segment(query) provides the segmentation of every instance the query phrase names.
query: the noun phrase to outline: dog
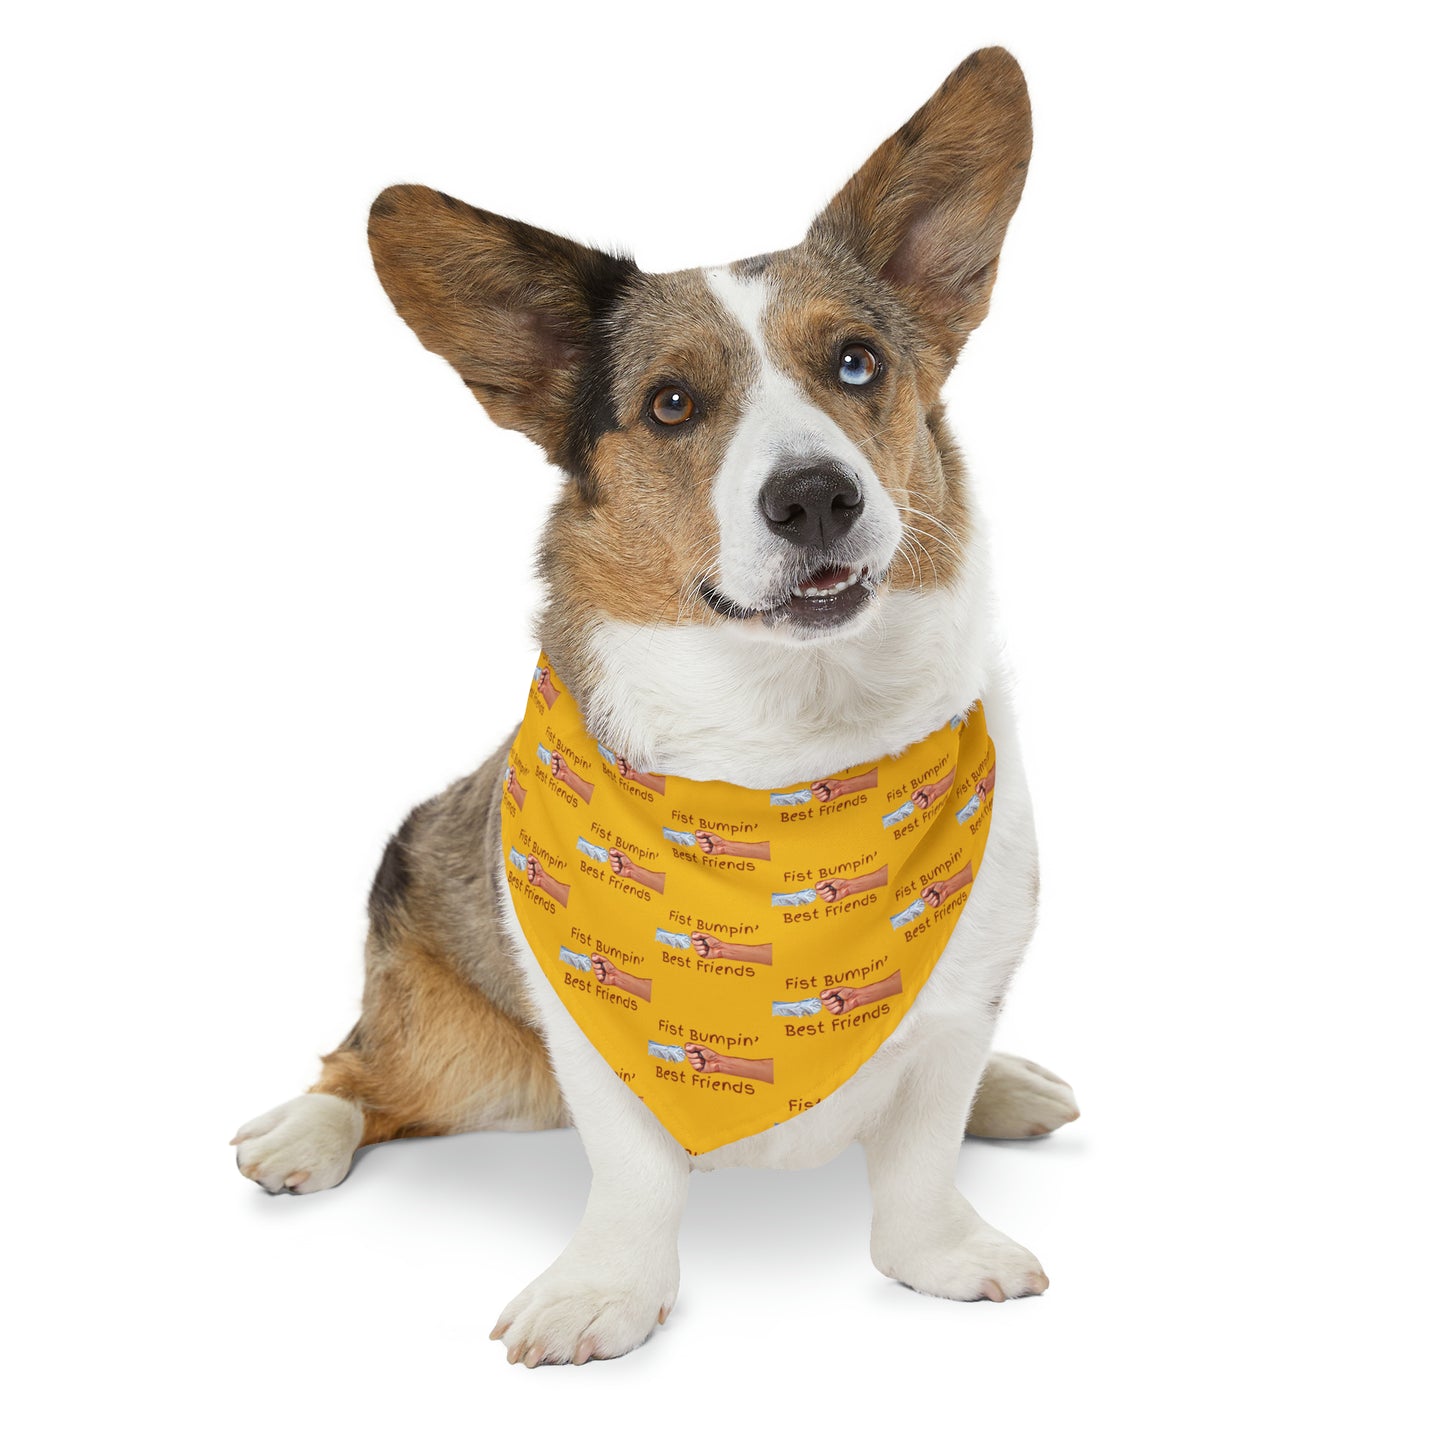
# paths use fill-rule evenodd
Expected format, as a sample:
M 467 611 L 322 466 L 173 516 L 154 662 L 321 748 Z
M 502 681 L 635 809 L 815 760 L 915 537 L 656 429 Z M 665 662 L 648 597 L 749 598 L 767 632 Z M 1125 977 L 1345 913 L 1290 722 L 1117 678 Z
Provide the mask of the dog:
M 994 48 L 972 54 L 842 188 L 795 247 L 714 268 L 663 274 L 415 185 L 391 186 L 373 203 L 368 236 L 381 285 L 424 346 L 449 360 L 495 422 L 529 435 L 564 476 L 536 559 L 545 599 L 536 622 L 544 654 L 526 698 L 543 727 L 563 689 L 594 749 L 544 746 L 541 769 L 508 741 L 475 772 L 411 812 L 385 849 L 370 896 L 362 1015 L 309 1091 L 243 1125 L 233 1140 L 241 1173 L 271 1193 L 307 1194 L 341 1183 L 358 1148 L 401 1136 L 578 1127 L 595 1176 L 581 1225 L 559 1258 L 502 1310 L 492 1337 L 527 1366 L 619 1356 L 641 1344 L 672 1308 L 678 1288 L 677 1234 L 690 1169 L 815 1166 L 861 1140 L 873 1195 L 872 1260 L 885 1275 L 938 1297 L 997 1301 L 1042 1293 L 1049 1283 L 1035 1256 L 981 1219 L 953 1183 L 961 1136 L 1041 1136 L 1078 1116 L 1071 1088 L 1048 1070 L 989 1049 L 1006 988 L 1034 930 L 1039 890 L 1035 830 L 991 608 L 985 541 L 940 392 L 969 334 L 986 317 L 1006 229 L 1021 195 L 1032 144 L 1028 89 L 1012 55 Z M 839 808 L 871 759 L 889 762 L 985 713 L 991 761 L 974 789 L 990 816 L 986 862 L 947 881 L 967 896 L 912 1003 L 798 976 L 817 995 L 786 1007 L 819 1011 L 788 1033 L 825 1030 L 864 996 L 888 1028 L 822 1097 L 791 1101 L 791 1115 L 711 1148 L 686 1149 L 576 1021 L 581 1002 L 544 972 L 523 915 L 567 903 L 562 864 L 502 843 L 532 791 L 590 790 L 583 768 L 627 805 L 670 780 L 710 780 L 736 797 L 802 778 L 799 814 Z M 772 1060 L 732 1060 L 694 1034 L 652 1047 L 661 1089 L 700 1079 L 769 1109 Z M 662 876 L 604 838 L 575 860 L 604 899 L 611 885 L 649 901 Z M 653 985 L 582 942 L 572 991 L 633 1006 Z M 858 905 L 858 978 L 866 974 L 863 895 L 843 900 L 856 881 L 834 876 L 792 895 L 804 920 Z M 677 913 L 676 972 L 729 953 L 722 940 Z M 716 823 L 669 835 L 697 857 L 736 842 Z M 938 794 L 921 784 L 896 832 L 919 823 Z M 771 960 L 756 953 L 733 972 L 767 975 Z M 936 885 L 912 909 L 941 906 Z

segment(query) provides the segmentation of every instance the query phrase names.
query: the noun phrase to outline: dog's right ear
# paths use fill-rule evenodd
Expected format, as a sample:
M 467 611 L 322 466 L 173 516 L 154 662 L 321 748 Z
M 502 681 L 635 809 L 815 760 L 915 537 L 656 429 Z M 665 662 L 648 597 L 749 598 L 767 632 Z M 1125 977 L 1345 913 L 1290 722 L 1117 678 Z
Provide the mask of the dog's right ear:
M 639 272 L 632 261 L 576 243 L 536 227 L 484 211 L 422 185 L 395 185 L 382 192 L 372 206 L 368 232 L 375 268 L 388 297 L 425 346 L 448 360 L 498 424 L 521 431 L 542 446 L 551 460 L 580 480 L 586 477 L 591 449 L 600 433 L 616 426 L 606 389 L 587 368 L 596 358 L 598 325 Z

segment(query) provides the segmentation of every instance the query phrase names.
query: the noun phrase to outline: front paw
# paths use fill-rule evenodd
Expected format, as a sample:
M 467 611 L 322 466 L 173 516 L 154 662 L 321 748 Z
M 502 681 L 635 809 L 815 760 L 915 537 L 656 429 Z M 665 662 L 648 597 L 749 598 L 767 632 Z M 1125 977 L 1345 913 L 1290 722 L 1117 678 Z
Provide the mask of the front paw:
M 626 1354 L 644 1342 L 656 1326 L 664 1322 L 675 1302 L 678 1280 L 677 1264 L 655 1276 L 637 1274 L 635 1266 L 620 1260 L 568 1258 L 565 1254 L 505 1307 L 490 1337 L 506 1344 L 508 1363 L 522 1362 L 530 1368 L 540 1364 L 577 1364 Z
M 875 1226 L 872 1248 L 873 1262 L 881 1272 L 919 1292 L 962 1301 L 991 1300 L 995 1302 L 1044 1293 L 1050 1283 L 1035 1255 L 975 1216 L 927 1228 L 882 1232 Z

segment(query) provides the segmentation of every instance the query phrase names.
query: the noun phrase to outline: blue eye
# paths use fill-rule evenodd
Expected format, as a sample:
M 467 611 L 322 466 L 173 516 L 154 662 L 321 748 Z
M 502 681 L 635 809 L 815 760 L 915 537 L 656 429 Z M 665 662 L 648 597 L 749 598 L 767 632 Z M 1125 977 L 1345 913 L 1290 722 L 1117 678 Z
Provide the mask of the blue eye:
M 876 355 L 866 347 L 859 345 L 850 345 L 844 349 L 840 357 L 838 374 L 841 380 L 848 385 L 857 386 L 866 385 L 875 379 L 880 369 L 880 363 Z

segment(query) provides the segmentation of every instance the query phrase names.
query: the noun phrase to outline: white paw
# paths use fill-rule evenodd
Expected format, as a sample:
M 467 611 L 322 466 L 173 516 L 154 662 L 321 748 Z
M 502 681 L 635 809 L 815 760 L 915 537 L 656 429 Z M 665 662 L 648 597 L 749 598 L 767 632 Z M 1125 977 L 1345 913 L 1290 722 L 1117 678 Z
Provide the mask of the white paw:
M 296 1097 L 243 1125 L 230 1142 L 237 1145 L 237 1166 L 242 1174 L 273 1194 L 284 1192 L 299 1194 L 321 1191 L 340 1183 L 346 1177 L 363 1132 L 362 1109 L 350 1102 L 327 1094 L 311 1093 Z
M 875 1227 L 872 1250 L 874 1262 L 881 1272 L 922 1293 L 963 1301 L 991 1300 L 995 1302 L 1043 1293 L 1050 1284 L 1036 1256 L 979 1218 L 966 1205 L 954 1215 L 953 1223 L 895 1231 L 890 1241 Z
M 656 1326 L 664 1322 L 676 1298 L 678 1275 L 675 1257 L 670 1269 L 654 1276 L 638 1275 L 636 1267 L 622 1262 L 564 1256 L 528 1286 L 502 1312 L 490 1337 L 506 1344 L 508 1363 L 522 1362 L 530 1368 L 540 1364 L 577 1364 L 626 1354 L 644 1342 Z
M 979 1138 L 1020 1139 L 1044 1135 L 1079 1117 L 1079 1110 L 1071 1087 L 1061 1078 L 1031 1061 L 1013 1055 L 997 1053 L 991 1055 L 967 1124 L 966 1133 Z

